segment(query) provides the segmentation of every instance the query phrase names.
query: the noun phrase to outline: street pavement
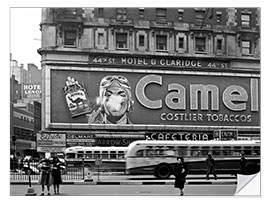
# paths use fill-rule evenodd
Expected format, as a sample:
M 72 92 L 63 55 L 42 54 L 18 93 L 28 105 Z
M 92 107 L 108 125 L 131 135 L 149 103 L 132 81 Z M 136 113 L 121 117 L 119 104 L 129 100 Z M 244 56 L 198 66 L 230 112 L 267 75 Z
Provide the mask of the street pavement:
M 51 196 L 109 196 L 125 196 L 129 195 L 136 196 L 179 196 L 179 190 L 172 185 L 118 185 L 87 185 L 60 185 L 60 195 L 53 195 L 53 188 L 50 189 Z M 230 196 L 234 194 L 236 190 L 236 184 L 228 184 L 224 185 L 221 184 L 217 185 L 186 185 L 184 191 L 186 196 Z M 29 187 L 26 185 L 10 185 L 10 196 L 24 196 L 28 194 Z M 35 195 L 40 195 L 41 191 L 41 185 L 33 185 L 31 189 L 37 194 Z M 45 194 L 47 197 L 47 192 L 45 189 Z
M 113 195 L 128 196 L 126 195 L 145 196 L 164 196 L 176 196 L 179 194 L 179 190 L 174 187 L 174 178 L 172 175 L 170 179 L 157 179 L 153 176 L 139 176 L 117 175 L 103 175 L 99 176 L 95 175 L 89 179 L 65 180 L 61 186 L 61 194 L 58 196 L 87 196 L 96 195 L 100 196 Z M 185 187 L 185 195 L 190 196 L 211 196 L 216 195 L 221 196 L 233 195 L 236 190 L 237 184 L 237 180 L 235 176 L 225 175 L 220 175 L 218 180 L 211 179 L 206 181 L 205 176 L 199 175 L 188 175 Z M 29 187 L 29 183 L 27 179 L 21 180 L 11 180 L 10 185 L 10 196 L 19 196 L 30 195 L 35 192 L 39 196 L 41 192 L 41 187 L 38 183 L 37 179 L 31 180 L 31 188 Z M 51 195 L 54 196 L 53 191 L 53 187 L 51 187 Z

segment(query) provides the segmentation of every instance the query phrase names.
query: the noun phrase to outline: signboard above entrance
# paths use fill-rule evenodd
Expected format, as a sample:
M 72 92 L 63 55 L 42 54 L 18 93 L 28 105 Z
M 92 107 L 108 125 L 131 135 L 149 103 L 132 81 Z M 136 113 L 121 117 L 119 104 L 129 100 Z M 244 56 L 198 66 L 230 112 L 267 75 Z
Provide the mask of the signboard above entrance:
M 37 141 L 37 151 L 42 152 L 63 152 L 66 146 L 66 135 L 65 133 L 51 132 L 43 132 L 41 133 L 37 133 L 37 137 L 36 135 Z
M 140 66 L 144 67 L 146 66 L 165 67 L 186 68 L 230 68 L 230 64 L 226 61 L 211 60 L 207 59 L 201 60 L 197 59 L 177 58 L 161 58 L 163 57 L 157 58 L 158 57 L 153 58 L 133 57 L 117 57 L 97 56 L 90 56 L 90 61 L 89 59 L 90 64 L 114 65 L 127 66 Z

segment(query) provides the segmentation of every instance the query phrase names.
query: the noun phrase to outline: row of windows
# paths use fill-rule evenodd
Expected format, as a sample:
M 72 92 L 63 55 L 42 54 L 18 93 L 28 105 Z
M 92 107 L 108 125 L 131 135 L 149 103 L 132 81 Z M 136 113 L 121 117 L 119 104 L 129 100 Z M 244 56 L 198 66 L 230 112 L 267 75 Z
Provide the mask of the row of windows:
M 33 118 L 22 113 L 21 113 L 14 111 L 14 114 L 13 112 L 14 117 L 26 122 L 33 123 L 34 123 L 34 119 Z
M 135 155 L 138 157 L 145 157 L 143 156 L 149 157 L 172 156 L 185 156 L 183 157 L 192 156 L 207 156 L 208 152 L 215 156 L 238 156 L 242 153 L 248 156 L 255 155 L 260 155 L 260 147 L 256 146 L 255 147 L 247 146 L 242 147 L 240 146 L 233 146 L 235 147 L 227 146 L 222 147 L 218 146 L 210 147 L 206 146 L 202 147 L 195 146 L 193 147 L 159 147 L 143 149 L 136 151 Z
M 67 153 L 66 156 L 67 159 L 73 159 L 77 158 L 82 159 L 80 158 L 93 159 L 99 158 L 106 159 L 124 159 L 125 152 L 123 151 L 90 151 L 86 151 L 84 154 L 84 151 L 78 151 L 78 153 Z
M 213 18 L 214 13 L 216 14 L 216 21 L 217 23 L 221 23 L 221 21 L 223 13 L 219 11 L 214 12 L 214 10 L 213 8 L 209 9 L 195 9 L 195 18 L 197 22 L 202 23 L 204 22 L 206 18 L 210 19 L 214 19 Z M 166 8 L 156 8 L 156 20 L 159 21 L 166 21 L 167 13 L 168 13 Z M 127 8 L 116 8 L 116 19 L 119 20 L 126 20 L 127 18 Z M 244 27 L 250 27 L 250 23 L 251 15 L 250 13 L 242 13 L 241 16 L 241 26 Z M 178 19 L 179 21 L 183 21 L 184 11 L 184 9 L 178 9 Z M 144 20 L 145 13 L 145 9 L 143 8 L 139 8 L 139 17 Z M 98 16 L 103 18 L 104 14 L 104 9 L 102 8 L 98 8 L 97 10 L 98 12 Z
M 166 35 L 156 35 L 155 40 L 155 49 L 158 51 L 167 51 L 168 49 L 168 36 Z M 115 33 L 116 49 L 128 49 L 128 34 L 126 33 Z M 77 32 L 75 31 L 65 31 L 64 44 L 66 46 L 77 46 Z M 207 37 L 195 37 L 195 51 L 197 52 L 206 53 L 207 51 Z M 242 54 L 247 55 L 253 54 L 252 53 L 252 41 L 250 40 L 241 40 L 241 44 Z M 186 41 L 184 37 L 178 37 L 177 42 L 178 42 L 177 47 L 177 49 L 185 49 L 186 46 L 187 48 L 187 39 Z M 146 47 L 146 39 L 145 35 L 142 34 L 138 36 L 138 47 Z M 216 42 L 216 51 L 220 52 L 224 51 L 223 50 L 224 39 L 217 39 Z M 100 45 L 105 45 L 105 34 L 103 33 L 98 33 L 97 40 L 97 44 Z
M 34 119 L 28 118 L 30 117 L 21 116 L 21 120 L 25 121 L 26 122 L 34 123 Z
M 34 131 L 28 130 L 22 128 L 16 127 L 13 128 L 14 134 L 15 135 L 17 136 L 17 139 L 31 140 L 35 140 Z

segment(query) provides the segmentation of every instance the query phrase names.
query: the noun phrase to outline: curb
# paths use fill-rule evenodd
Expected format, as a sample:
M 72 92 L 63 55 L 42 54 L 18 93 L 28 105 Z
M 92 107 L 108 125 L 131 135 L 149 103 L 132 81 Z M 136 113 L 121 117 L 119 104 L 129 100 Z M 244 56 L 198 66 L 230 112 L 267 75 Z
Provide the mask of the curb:
M 105 182 L 99 181 L 85 181 L 87 182 L 81 181 L 66 181 L 68 182 L 63 182 L 62 185 L 174 185 L 174 181 L 168 182 L 163 181 L 157 182 L 127 182 L 109 181 Z M 215 182 L 217 181 L 206 181 L 202 182 L 198 181 L 188 181 L 187 180 L 186 185 L 232 185 L 230 184 L 236 185 L 237 183 L 237 181 Z M 26 182 L 10 182 L 10 185 L 27 185 L 30 183 Z M 39 185 L 39 183 L 37 182 L 33 182 L 30 184 L 35 185 Z

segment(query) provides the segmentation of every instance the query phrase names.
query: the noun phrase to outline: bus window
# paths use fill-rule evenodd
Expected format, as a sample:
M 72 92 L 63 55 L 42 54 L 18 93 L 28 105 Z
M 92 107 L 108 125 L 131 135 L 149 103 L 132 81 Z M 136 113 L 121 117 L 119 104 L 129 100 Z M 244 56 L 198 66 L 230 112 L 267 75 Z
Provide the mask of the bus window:
M 163 147 L 157 147 L 156 150 L 156 155 L 159 156 L 164 156 L 164 151 Z
M 102 158 L 100 156 L 100 152 L 98 151 L 94 151 L 94 157 L 95 159 L 100 158 Z
M 75 157 L 75 153 L 67 153 L 66 156 L 67 159 L 74 159 Z
M 223 150 L 223 155 L 226 156 L 230 156 L 231 154 L 231 147 L 229 146 L 224 146 L 222 152 Z
M 125 156 L 124 151 L 119 151 L 118 154 L 118 159 L 124 159 L 124 154 Z
M 176 149 L 174 147 L 170 146 L 166 147 L 164 147 L 163 150 L 164 156 L 175 156 L 176 154 Z
M 164 152 L 165 156 L 175 156 L 176 154 L 174 150 L 170 149 L 164 151 L 165 153 Z
M 149 149 L 149 154 L 150 152 L 149 156 L 154 157 L 158 156 L 157 155 L 157 150 L 155 149 L 151 149 L 150 151 Z
M 200 152 L 199 147 L 197 146 L 192 146 L 190 151 L 190 155 L 193 156 L 199 156 Z
M 201 152 L 202 156 L 204 156 L 208 155 L 210 147 L 208 146 L 202 146 L 201 148 Z
M 157 154 L 157 150 L 154 148 L 150 147 L 146 149 L 146 156 L 151 157 L 158 155 Z
M 151 153 L 152 149 L 151 147 L 147 147 L 145 150 L 145 153 L 147 157 L 151 156 L 151 155 L 152 151 Z
M 236 156 L 240 156 L 241 152 L 241 146 L 234 146 L 233 149 L 232 153 L 234 153 L 231 155 Z
M 135 155 L 138 157 L 143 157 L 143 150 L 140 150 L 136 151 Z
M 92 157 L 92 151 L 86 151 L 85 158 L 91 159 Z
M 108 151 L 102 151 L 102 157 L 100 158 L 104 159 L 108 159 Z
M 187 155 L 187 148 L 189 147 L 183 146 L 178 146 L 177 149 L 177 156 L 179 156 L 183 157 Z
M 260 155 L 260 147 L 256 146 L 255 146 L 253 150 L 253 154 L 256 155 Z
M 77 156 L 77 158 L 83 158 L 84 156 L 84 151 L 78 151 Z
M 221 155 L 221 150 L 219 146 L 213 146 L 212 149 L 212 154 L 213 156 L 217 156 Z
M 244 146 L 244 155 L 251 155 L 251 146 Z
M 110 154 L 110 158 L 112 159 L 116 159 L 116 151 L 111 151 Z

